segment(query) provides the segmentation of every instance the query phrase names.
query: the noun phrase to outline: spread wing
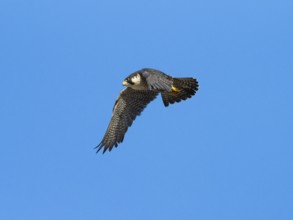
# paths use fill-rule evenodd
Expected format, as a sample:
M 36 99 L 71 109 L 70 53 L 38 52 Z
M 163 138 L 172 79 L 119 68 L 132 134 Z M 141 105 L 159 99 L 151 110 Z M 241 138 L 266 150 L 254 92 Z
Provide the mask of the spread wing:
M 101 142 L 97 147 L 98 148 L 97 153 L 104 147 L 103 154 L 108 148 L 110 152 L 114 146 L 117 147 L 119 143 L 123 141 L 125 133 L 127 132 L 128 127 L 130 127 L 137 116 L 141 114 L 141 113 L 147 105 L 149 103 L 156 98 L 159 93 L 155 91 L 143 90 L 135 90 L 128 87 L 122 91 L 119 95 L 115 103 L 113 110 L 112 117 L 106 132 Z

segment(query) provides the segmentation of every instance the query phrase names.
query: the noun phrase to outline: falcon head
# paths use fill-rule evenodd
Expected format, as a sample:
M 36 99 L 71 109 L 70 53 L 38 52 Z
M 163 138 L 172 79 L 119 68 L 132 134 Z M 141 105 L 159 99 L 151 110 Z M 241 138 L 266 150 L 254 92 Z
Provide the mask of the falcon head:
M 123 82 L 124 87 L 125 86 L 129 86 L 140 85 L 141 81 L 141 75 L 139 73 L 135 73 L 133 74 L 132 74 L 126 78 Z

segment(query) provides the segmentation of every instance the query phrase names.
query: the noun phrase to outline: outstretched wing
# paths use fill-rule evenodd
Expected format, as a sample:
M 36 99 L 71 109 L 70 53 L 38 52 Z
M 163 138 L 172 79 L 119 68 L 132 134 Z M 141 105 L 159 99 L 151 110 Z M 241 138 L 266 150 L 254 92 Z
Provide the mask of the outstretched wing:
M 101 142 L 97 147 L 98 148 L 97 153 L 104 147 L 103 154 L 108 148 L 110 152 L 114 146 L 117 147 L 119 143 L 123 141 L 125 133 L 127 132 L 128 127 L 130 127 L 137 116 L 141 114 L 141 113 L 147 105 L 149 103 L 156 98 L 159 93 L 155 91 L 143 90 L 135 90 L 128 87 L 122 91 L 119 95 L 114 105 L 112 117 L 106 132 Z

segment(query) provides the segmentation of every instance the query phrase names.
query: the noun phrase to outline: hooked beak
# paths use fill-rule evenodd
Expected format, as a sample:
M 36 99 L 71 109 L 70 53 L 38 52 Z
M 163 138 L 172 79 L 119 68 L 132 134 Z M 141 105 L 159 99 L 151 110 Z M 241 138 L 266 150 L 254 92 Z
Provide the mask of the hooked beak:
M 122 84 L 125 86 L 129 85 L 128 84 L 128 83 L 125 79 Z

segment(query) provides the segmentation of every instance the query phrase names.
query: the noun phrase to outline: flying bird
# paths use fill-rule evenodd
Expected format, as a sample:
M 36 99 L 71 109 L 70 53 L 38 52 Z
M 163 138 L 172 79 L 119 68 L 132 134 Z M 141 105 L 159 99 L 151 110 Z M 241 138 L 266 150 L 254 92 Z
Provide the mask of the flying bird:
M 149 68 L 144 68 L 129 75 L 123 82 L 123 85 L 127 87 L 121 91 L 114 105 L 111 119 L 103 139 L 97 147 L 97 154 L 103 147 L 103 154 L 108 150 L 111 151 L 114 146 L 117 147 L 119 143 L 122 143 L 126 132 L 137 116 L 141 114 L 141 113 L 150 102 L 156 98 L 159 93 L 161 94 L 163 102 L 166 108 L 170 104 L 191 98 L 195 94 L 198 89 L 198 81 L 194 78 L 174 78 L 158 70 Z

